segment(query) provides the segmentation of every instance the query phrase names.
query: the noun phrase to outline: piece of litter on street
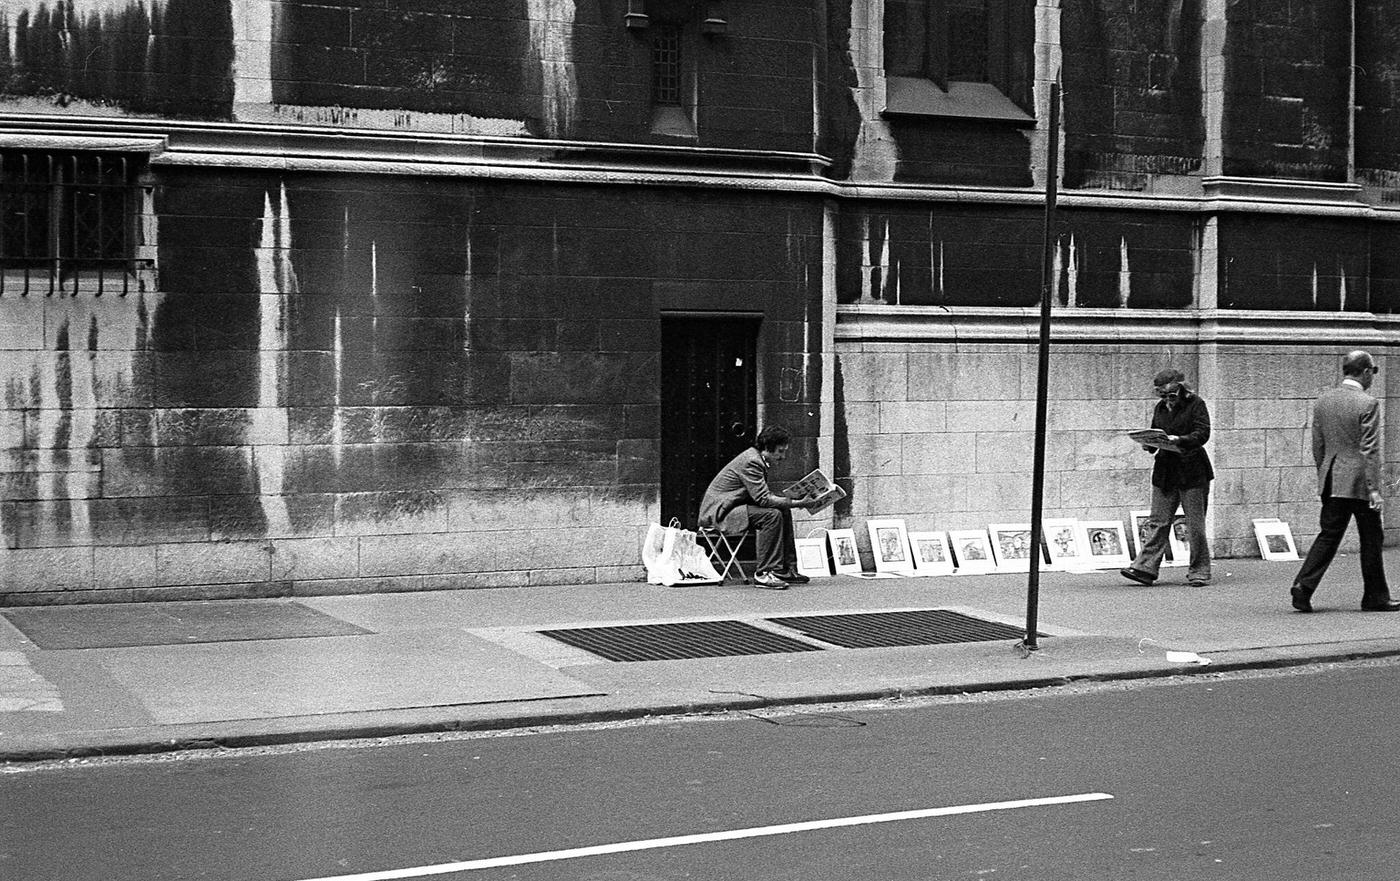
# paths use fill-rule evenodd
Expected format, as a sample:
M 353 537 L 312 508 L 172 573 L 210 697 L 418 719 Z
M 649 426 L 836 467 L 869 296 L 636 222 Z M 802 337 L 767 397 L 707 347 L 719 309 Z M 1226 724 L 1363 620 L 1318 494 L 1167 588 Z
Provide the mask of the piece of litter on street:
M 1192 651 L 1168 651 L 1165 659 L 1174 664 L 1199 664 L 1203 665 L 1212 663 L 1210 658 L 1204 658 Z

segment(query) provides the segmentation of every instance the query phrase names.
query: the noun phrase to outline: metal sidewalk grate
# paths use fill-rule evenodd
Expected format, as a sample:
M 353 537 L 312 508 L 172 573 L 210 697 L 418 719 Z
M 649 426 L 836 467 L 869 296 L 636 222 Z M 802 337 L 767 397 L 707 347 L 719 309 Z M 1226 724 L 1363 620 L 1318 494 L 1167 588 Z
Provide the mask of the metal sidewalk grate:
M 1023 629 L 942 609 L 802 616 L 765 619 L 827 643 L 847 648 L 868 648 L 947 644 L 1022 638 L 1025 634 Z
M 818 647 L 737 621 L 709 621 L 542 630 L 538 632 L 544 635 L 612 661 L 649 661 L 816 651 L 821 651 Z

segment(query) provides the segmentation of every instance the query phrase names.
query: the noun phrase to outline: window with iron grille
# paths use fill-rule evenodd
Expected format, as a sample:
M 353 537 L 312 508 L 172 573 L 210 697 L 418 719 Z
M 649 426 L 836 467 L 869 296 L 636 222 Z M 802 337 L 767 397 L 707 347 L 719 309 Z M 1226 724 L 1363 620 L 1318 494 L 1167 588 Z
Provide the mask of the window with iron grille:
M 124 268 L 134 255 L 137 158 L 118 154 L 0 151 L 0 267 L 49 268 Z
M 679 27 L 672 25 L 659 25 L 654 28 L 652 40 L 652 70 L 653 74 L 652 99 L 654 105 L 681 106 L 682 65 L 681 52 L 681 32 Z
M 1007 92 L 1009 83 L 1029 60 L 1030 38 L 1022 32 L 1026 25 L 1028 5 L 1022 0 L 885 0 L 884 11 L 885 72 L 887 76 L 927 78 L 946 90 L 950 82 L 990 83 Z

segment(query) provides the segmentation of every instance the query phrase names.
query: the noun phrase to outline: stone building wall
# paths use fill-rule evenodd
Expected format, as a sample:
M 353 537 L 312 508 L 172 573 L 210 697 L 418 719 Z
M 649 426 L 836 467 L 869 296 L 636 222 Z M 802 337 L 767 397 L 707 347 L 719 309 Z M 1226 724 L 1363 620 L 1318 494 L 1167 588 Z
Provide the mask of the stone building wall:
M 1363 344 L 1386 360 L 1400 340 L 1400 161 L 1393 2 L 1298 2 L 989 0 L 1006 38 L 998 68 L 952 103 L 932 83 L 886 74 L 883 0 L 462 0 L 316 0 L 0 0 L 0 174 L 23 156 L 119 156 L 131 160 L 134 246 L 123 272 L 49 269 L 0 256 L 0 362 L 6 405 L 0 416 L 0 603 L 272 595 L 639 579 L 639 536 L 660 515 L 662 322 L 668 314 L 758 318 L 758 420 L 796 429 L 799 465 L 829 467 L 851 498 L 799 530 L 901 515 L 913 526 L 953 527 L 1027 518 L 1045 183 L 1059 180 L 1060 212 L 1051 247 L 1055 315 L 1047 513 L 1117 516 L 1147 500 L 1144 459 L 1120 434 L 1146 417 L 1146 378 L 1170 360 L 1196 378 L 1216 417 L 1214 537 L 1218 554 L 1254 554 L 1248 519 L 1283 516 L 1303 543 L 1315 528 L 1306 439 L 1307 400 L 1334 379 L 1340 353 Z M 655 36 L 676 27 L 678 104 L 654 107 Z M 1051 84 L 1061 83 L 1060 159 L 1048 163 Z

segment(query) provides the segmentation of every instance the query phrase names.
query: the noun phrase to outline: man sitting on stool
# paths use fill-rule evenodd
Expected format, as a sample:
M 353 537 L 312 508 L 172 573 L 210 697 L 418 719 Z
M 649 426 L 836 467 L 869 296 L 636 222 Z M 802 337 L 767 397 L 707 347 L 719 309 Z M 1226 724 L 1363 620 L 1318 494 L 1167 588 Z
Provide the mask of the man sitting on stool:
M 809 504 L 811 498 L 791 499 L 772 492 L 767 485 L 767 471 L 772 464 L 783 461 L 787 456 L 791 439 L 790 431 L 778 426 L 768 426 L 758 433 L 753 445 L 742 451 L 720 470 L 708 487 L 701 502 L 698 524 L 741 538 L 750 527 L 755 531 L 757 563 L 753 584 L 762 588 L 778 590 L 786 589 L 788 583 L 806 583 L 811 579 L 796 572 L 795 565 L 796 556 L 791 509 Z

